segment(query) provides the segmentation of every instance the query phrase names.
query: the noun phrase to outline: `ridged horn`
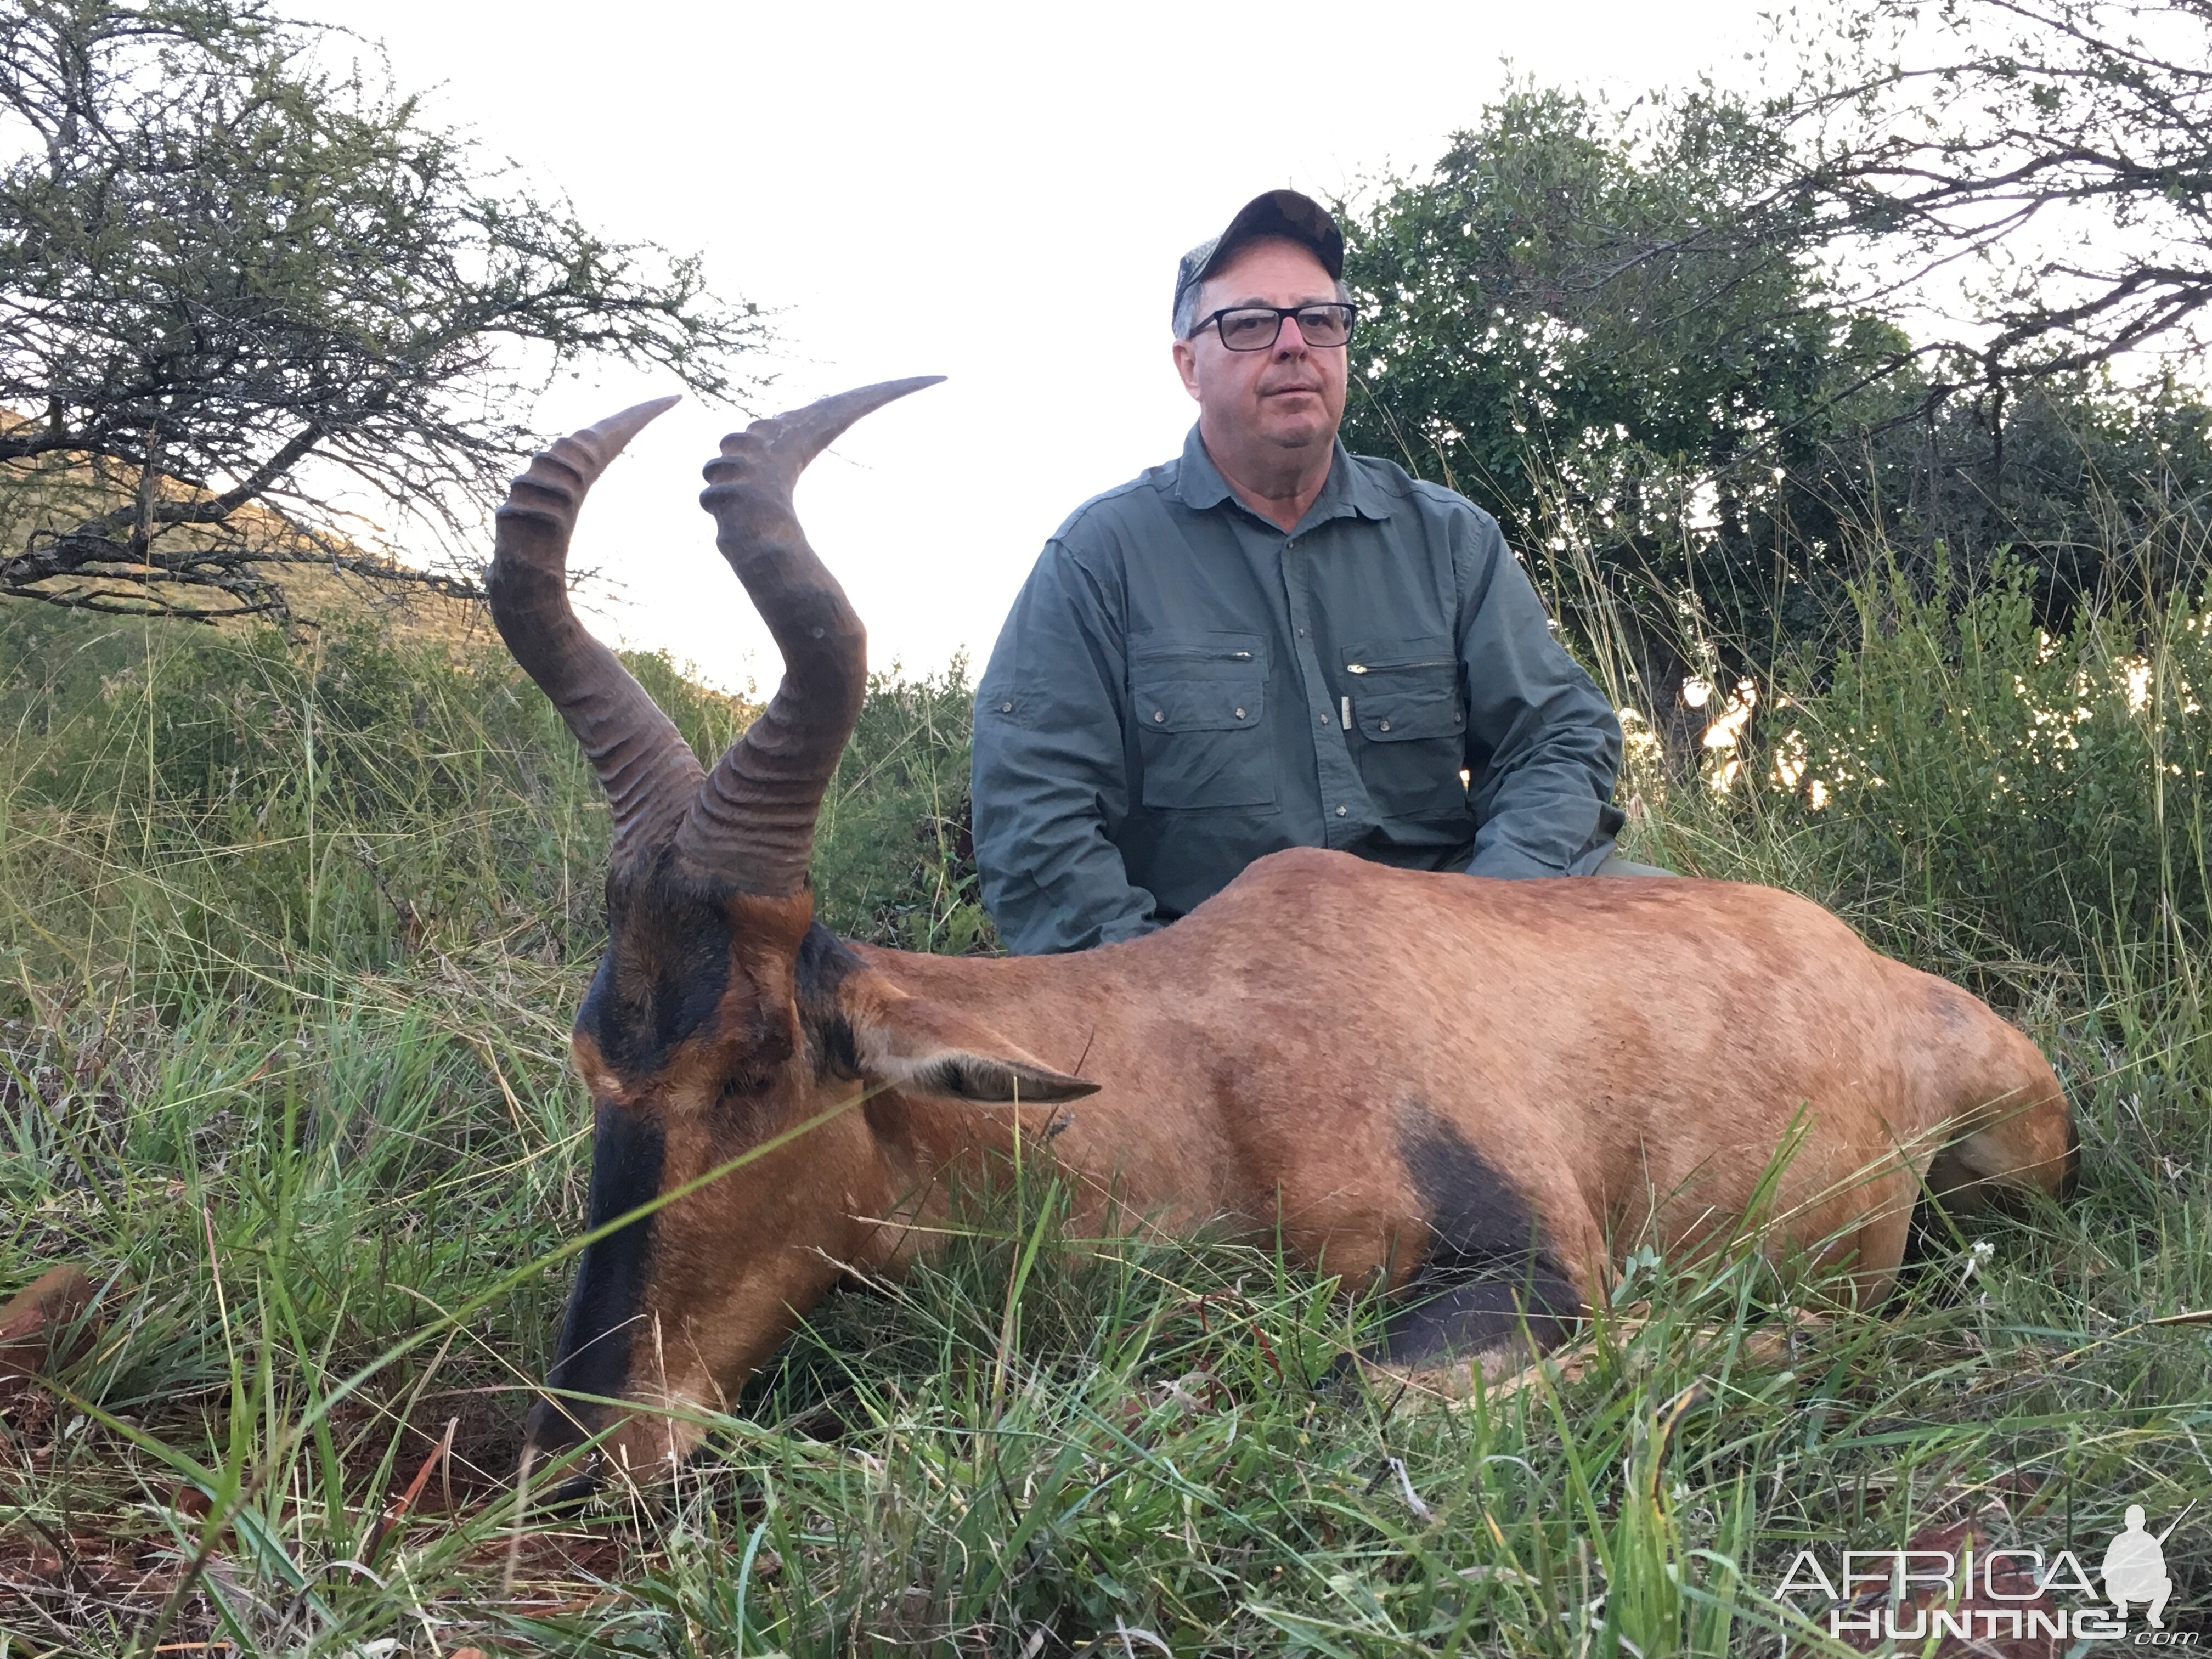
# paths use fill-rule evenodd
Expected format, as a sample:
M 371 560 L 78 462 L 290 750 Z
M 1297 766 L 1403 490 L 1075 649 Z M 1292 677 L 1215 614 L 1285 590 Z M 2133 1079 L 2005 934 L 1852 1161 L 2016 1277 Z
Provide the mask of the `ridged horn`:
M 696 793 L 702 774 L 696 759 L 672 722 L 609 649 L 587 632 L 573 613 L 568 593 L 567 556 L 577 514 L 586 491 L 636 433 L 680 399 L 669 397 L 635 405 L 561 440 L 532 459 L 495 514 L 495 553 L 485 582 L 493 619 L 514 657 L 550 700 L 587 755 L 612 806 L 615 858 L 619 861 L 668 838 Z
M 794 514 L 793 491 L 802 470 L 854 422 L 882 405 L 944 379 L 928 375 L 882 383 L 838 394 L 730 434 L 706 469 L 702 505 L 717 520 L 717 544 L 775 637 L 786 665 L 781 684 L 767 708 L 731 747 L 700 789 L 677 835 L 676 847 L 685 860 L 745 891 L 775 896 L 793 896 L 805 887 L 819 805 L 860 709 L 866 681 L 866 632 L 841 586 L 811 549 Z

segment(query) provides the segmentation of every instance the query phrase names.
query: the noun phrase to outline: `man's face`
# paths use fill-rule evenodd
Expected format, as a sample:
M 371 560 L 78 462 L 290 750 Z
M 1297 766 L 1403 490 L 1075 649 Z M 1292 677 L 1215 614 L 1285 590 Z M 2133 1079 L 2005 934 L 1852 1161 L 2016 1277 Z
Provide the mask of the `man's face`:
M 1209 325 L 1192 339 L 1175 342 L 1174 356 L 1186 388 L 1200 406 L 1201 424 L 1211 442 L 1248 452 L 1253 449 L 1299 450 L 1333 443 L 1343 411 L 1346 387 L 1348 347 L 1316 349 L 1307 346 L 1295 320 L 1285 319 L 1272 349 L 1232 352 L 1222 343 L 1218 329 Z M 1201 319 L 1224 307 L 1247 304 L 1285 307 L 1335 301 L 1335 285 L 1317 258 L 1306 247 L 1285 239 L 1263 239 L 1247 246 L 1205 283 L 1196 312 Z

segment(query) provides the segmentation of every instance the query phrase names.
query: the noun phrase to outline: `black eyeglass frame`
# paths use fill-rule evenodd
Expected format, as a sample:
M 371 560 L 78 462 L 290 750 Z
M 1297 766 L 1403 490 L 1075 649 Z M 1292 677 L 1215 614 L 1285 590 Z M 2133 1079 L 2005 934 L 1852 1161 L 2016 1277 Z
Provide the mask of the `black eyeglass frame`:
M 1248 305 L 1224 307 L 1199 321 L 1186 337 L 1192 340 L 1212 327 L 1226 349 L 1245 352 L 1272 349 L 1279 340 L 1283 322 L 1303 313 L 1326 310 L 1344 312 L 1346 321 L 1345 340 L 1331 345 L 1316 346 L 1310 339 L 1305 342 L 1313 349 L 1333 349 L 1348 346 L 1357 329 L 1359 316 L 1356 307 L 1348 302 L 1333 301 L 1287 307 Z M 1277 326 L 1264 344 L 1241 346 L 1231 344 L 1219 326 L 1222 319 L 1234 313 L 1274 313 Z M 1302 340 L 1306 333 L 1304 323 L 1300 323 Z

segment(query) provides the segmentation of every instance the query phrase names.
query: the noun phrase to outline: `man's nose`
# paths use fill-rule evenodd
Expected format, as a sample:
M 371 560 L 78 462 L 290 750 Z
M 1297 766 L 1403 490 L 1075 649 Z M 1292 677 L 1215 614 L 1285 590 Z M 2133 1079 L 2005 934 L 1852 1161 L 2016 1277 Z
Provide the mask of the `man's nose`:
M 1273 355 L 1277 360 L 1302 358 L 1309 355 L 1310 351 L 1295 316 L 1285 316 L 1281 319 Z

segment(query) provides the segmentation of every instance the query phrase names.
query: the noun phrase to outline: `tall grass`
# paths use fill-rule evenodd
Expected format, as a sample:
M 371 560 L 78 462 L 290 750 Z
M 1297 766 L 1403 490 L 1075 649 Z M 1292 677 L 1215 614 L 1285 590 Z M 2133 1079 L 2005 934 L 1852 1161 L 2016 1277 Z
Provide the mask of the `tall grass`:
M 1646 1251 L 1576 1350 L 1462 1408 L 1426 1407 L 1346 1364 L 1378 1311 L 1261 1249 L 1079 1237 L 1047 1171 L 975 1194 L 946 1255 L 903 1282 L 842 1291 L 790 1342 L 678 1481 L 552 1514 L 511 1486 L 523 1396 L 544 1366 L 583 1211 L 586 1105 L 563 1070 L 568 1020 L 597 946 L 605 813 L 556 720 L 496 651 L 407 647 L 358 633 L 303 651 L 276 641 L 0 611 L 0 1290 L 70 1259 L 103 1282 L 104 1334 L 48 1393 L 16 1403 L 0 1444 L 0 1628 L 8 1653 L 453 1654 L 458 1648 L 586 1654 L 1714 1654 L 1823 1651 L 1825 1638 L 1770 1592 L 1798 1547 L 1892 1547 L 1957 1519 L 2092 1560 L 2131 1500 L 2164 1520 L 2199 1505 L 2166 1543 L 2179 1629 L 2203 1629 L 2212 1577 L 2212 1324 L 2177 1320 L 2212 1308 L 2203 708 L 2212 657 L 2203 604 L 2104 612 L 2058 640 L 2037 634 L 2011 587 L 1923 593 L 1874 582 L 1856 649 L 1806 670 L 1758 726 L 1726 793 L 1692 769 L 1641 774 L 1638 848 L 1683 868 L 1792 886 L 1835 906 L 1883 946 L 1993 995 L 2053 1054 L 2081 1113 L 2086 1177 L 2070 1206 L 1926 1237 L 1923 1260 L 1880 1315 L 1799 1316 L 1803 1288 L 1748 1261 L 1692 1277 Z M 834 926 L 913 949 L 992 949 L 963 844 L 967 702 L 958 678 L 878 684 L 825 811 L 817 884 Z M 702 755 L 717 751 L 747 712 L 650 659 L 635 665 Z

